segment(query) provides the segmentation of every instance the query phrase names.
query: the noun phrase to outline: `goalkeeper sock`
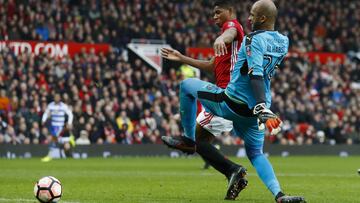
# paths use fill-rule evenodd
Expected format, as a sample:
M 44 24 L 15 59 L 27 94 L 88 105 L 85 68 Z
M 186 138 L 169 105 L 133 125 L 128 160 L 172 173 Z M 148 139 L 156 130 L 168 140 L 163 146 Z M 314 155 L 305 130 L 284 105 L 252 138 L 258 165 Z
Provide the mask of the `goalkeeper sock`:
M 221 154 L 219 150 L 214 147 L 213 145 L 206 141 L 198 141 L 197 144 L 197 151 L 200 156 L 218 171 L 225 175 L 228 179 L 233 171 L 234 170 L 240 166 L 226 158 Z
M 261 155 L 256 155 L 252 157 L 249 157 L 250 160 L 252 164 L 255 168 L 260 178 L 267 187 L 272 193 L 275 197 L 280 191 L 281 193 L 280 185 L 275 175 L 273 168 L 271 164 L 265 156 L 264 154 L 259 154 Z

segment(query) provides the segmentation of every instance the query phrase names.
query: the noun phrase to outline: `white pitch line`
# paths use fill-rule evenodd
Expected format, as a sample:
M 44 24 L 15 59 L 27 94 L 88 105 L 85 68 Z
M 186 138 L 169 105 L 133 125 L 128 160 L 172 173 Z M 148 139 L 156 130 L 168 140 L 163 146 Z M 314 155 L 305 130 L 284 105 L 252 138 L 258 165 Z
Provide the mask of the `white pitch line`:
M 276 176 L 287 177 L 285 176 L 292 177 L 352 177 L 357 176 L 359 175 L 355 173 L 353 174 L 338 174 L 320 173 L 275 173 Z M 257 176 L 257 174 L 253 173 L 254 174 L 250 174 L 250 176 Z
M 27 199 L 20 199 L 22 198 L 15 199 L 1 198 L 0 197 L 0 202 L 33 202 L 37 200 L 33 199 L 34 200 Z
M 1 198 L 0 196 L 0 202 L 18 202 L 16 203 L 21 202 L 35 202 L 38 200 L 34 199 L 30 199 L 16 198 L 12 199 L 8 198 Z M 63 203 L 79 203 L 81 202 L 65 201 L 60 201 Z
M 118 172 L 114 172 L 108 173 L 114 176 L 125 176 L 129 175 L 146 176 L 150 175 L 153 176 L 179 176 L 177 175 L 186 176 L 213 176 L 214 174 L 215 173 L 208 172 L 192 173 L 194 172 L 188 173 L 190 172 L 135 172 L 122 171 Z M 286 173 L 275 173 L 277 176 L 286 177 L 286 176 L 291 177 L 336 177 L 340 178 L 347 177 L 353 177 L 358 176 L 358 174 L 354 172 L 353 174 L 349 173 L 338 174 L 334 173 L 288 173 L 284 172 Z M 253 172 L 248 174 L 248 176 L 257 176 L 256 172 Z

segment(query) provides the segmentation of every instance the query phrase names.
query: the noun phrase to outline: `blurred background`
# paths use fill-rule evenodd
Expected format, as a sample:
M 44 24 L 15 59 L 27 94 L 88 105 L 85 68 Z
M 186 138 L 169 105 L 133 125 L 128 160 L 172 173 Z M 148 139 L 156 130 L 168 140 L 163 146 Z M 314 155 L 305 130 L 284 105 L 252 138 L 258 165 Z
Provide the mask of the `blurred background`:
M 116 145 L 121 144 L 129 145 L 154 143 L 161 144 L 160 135 L 181 135 L 182 131 L 178 114 L 179 103 L 178 92 L 178 84 L 183 78 L 198 76 L 202 79 L 212 81 L 212 77 L 184 65 L 161 60 L 159 49 L 164 46 L 170 46 L 190 56 L 206 59 L 212 56 L 212 45 L 221 30 L 212 21 L 213 9 L 211 1 L 201 0 L 46 0 L 0 0 L 0 144 L 25 145 L 47 145 L 49 133 L 46 125 L 41 125 L 41 118 L 47 106 L 53 99 L 56 92 L 61 92 L 62 101 L 71 107 L 74 117 L 73 127 L 70 133 L 74 135 L 78 144 Z M 285 124 L 281 133 L 277 136 L 266 136 L 266 143 L 277 145 L 335 145 L 339 144 L 354 145 L 360 143 L 360 11 L 360 1 L 354 0 L 285 0 L 278 0 L 279 16 L 276 28 L 290 38 L 290 52 L 280 72 L 273 79 L 273 99 L 272 110 L 280 115 Z M 244 28 L 246 34 L 250 32 L 246 25 L 252 0 L 242 0 L 238 7 L 238 19 Z M 243 141 L 231 134 L 219 137 L 218 142 L 224 145 L 241 145 Z

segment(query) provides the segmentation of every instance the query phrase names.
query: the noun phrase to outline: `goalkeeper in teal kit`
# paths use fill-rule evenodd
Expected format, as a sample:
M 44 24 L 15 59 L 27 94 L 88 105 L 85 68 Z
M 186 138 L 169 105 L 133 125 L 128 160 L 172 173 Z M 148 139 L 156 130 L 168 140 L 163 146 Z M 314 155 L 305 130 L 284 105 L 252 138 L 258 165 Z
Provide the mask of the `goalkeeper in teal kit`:
M 255 168 L 260 178 L 274 196 L 276 201 L 280 203 L 285 202 L 306 202 L 303 197 L 285 195 L 282 191 L 271 164 L 263 153 L 263 146 L 266 127 L 271 134 L 275 134 L 280 131 L 281 121 L 276 114 L 269 109 L 271 105 L 271 96 L 270 81 L 288 52 L 289 41 L 287 37 L 274 30 L 274 26 L 277 14 L 277 10 L 273 2 L 269 0 L 260 0 L 253 4 L 250 14 L 249 20 L 252 25 L 253 32 L 245 36 L 238 54 L 238 60 L 232 73 L 230 81 L 226 89 L 222 89 L 211 83 L 192 78 L 182 81 L 180 88 L 180 106 L 181 120 L 184 131 L 184 135 L 179 139 L 172 137 L 162 137 L 163 141 L 169 146 L 186 152 L 186 148 L 195 147 L 196 108 L 197 108 L 196 102 L 197 98 L 208 111 L 216 115 L 232 121 L 235 133 L 243 139 L 247 155 L 252 164 Z M 244 189 L 237 182 L 245 177 L 235 177 L 231 181 L 233 185 L 231 189 L 234 193 Z

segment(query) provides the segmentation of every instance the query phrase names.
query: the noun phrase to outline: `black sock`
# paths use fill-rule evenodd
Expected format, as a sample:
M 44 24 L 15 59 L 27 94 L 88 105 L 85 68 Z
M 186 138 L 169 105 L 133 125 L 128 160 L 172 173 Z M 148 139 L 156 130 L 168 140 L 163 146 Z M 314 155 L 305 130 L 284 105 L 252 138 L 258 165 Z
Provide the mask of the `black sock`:
M 198 141 L 197 144 L 197 153 L 206 161 L 213 167 L 218 171 L 225 175 L 228 179 L 230 178 L 231 174 L 235 169 L 239 167 L 240 166 L 224 157 L 225 156 L 221 154 L 219 150 L 214 147 L 213 145 L 206 141 Z
M 72 158 L 72 148 L 71 148 L 67 150 L 64 149 L 64 152 L 66 156 L 66 158 Z
M 182 136 L 181 138 L 185 143 L 186 145 L 191 146 L 195 146 L 196 144 L 193 140 L 185 136 Z
M 284 193 L 280 191 L 276 196 L 275 198 L 276 202 L 280 197 L 286 196 L 285 195 Z
M 211 167 L 209 166 L 211 166 L 209 162 L 202 157 L 201 158 L 203 159 L 204 163 L 203 169 L 207 169 Z

